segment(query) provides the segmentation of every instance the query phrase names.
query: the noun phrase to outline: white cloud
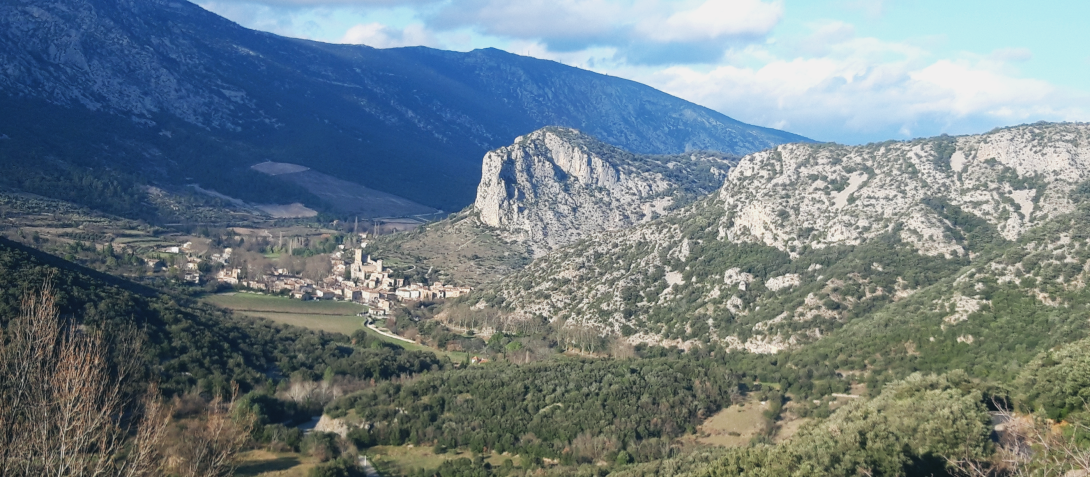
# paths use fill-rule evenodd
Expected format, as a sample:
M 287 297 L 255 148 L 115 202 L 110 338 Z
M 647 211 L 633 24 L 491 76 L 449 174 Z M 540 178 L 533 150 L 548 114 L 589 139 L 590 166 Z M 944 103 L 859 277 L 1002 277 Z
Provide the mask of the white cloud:
M 524 0 L 515 2 L 507 0 L 465 0 L 460 2 L 451 2 L 430 17 L 429 23 L 437 28 L 455 28 L 470 27 L 484 34 L 520 39 L 590 42 L 601 41 L 615 33 L 622 19 L 632 12 L 625 12 L 625 5 L 616 1 L 606 0 Z
M 380 23 L 369 23 L 352 26 L 341 39 L 339 43 L 360 44 L 378 48 L 387 48 L 407 46 L 437 46 L 439 42 L 432 33 L 427 30 L 422 24 L 412 24 L 400 30 L 390 28 Z
M 1041 120 L 1085 120 L 1090 118 L 1090 97 L 1083 93 L 1061 89 L 1041 80 L 1020 78 L 1008 73 L 1001 63 L 989 58 L 934 59 L 929 52 L 913 44 L 884 42 L 873 38 L 855 38 L 830 46 L 827 54 L 815 57 L 782 58 L 764 46 L 753 46 L 729 53 L 732 63 L 705 69 L 688 66 L 677 66 L 664 69 L 626 67 L 616 73 L 640 81 L 747 122 L 785 129 L 819 139 L 832 138 L 847 142 L 862 142 L 907 136 L 974 132 L 1000 125 Z
M 845 0 L 844 5 L 850 9 L 853 9 L 861 11 L 870 18 L 880 18 L 885 12 L 891 2 L 890 0 Z
M 509 52 L 525 56 L 555 61 L 567 65 L 585 69 L 606 69 L 619 66 L 617 48 L 611 47 L 594 47 L 582 50 L 563 52 L 551 51 L 548 46 L 538 41 L 513 41 L 507 48 Z
M 812 56 L 822 56 L 828 54 L 833 46 L 840 44 L 854 37 L 855 35 L 855 26 L 841 21 L 823 21 L 811 23 L 812 32 L 801 40 L 797 42 L 796 47 L 800 52 Z
M 690 62 L 695 59 L 704 62 L 718 60 L 729 42 L 750 42 L 765 36 L 781 21 L 784 10 L 782 0 L 688 0 L 677 2 L 662 0 L 525 0 L 514 2 L 507 0 L 464 0 L 450 3 L 426 16 L 428 26 L 437 30 L 468 28 L 482 34 L 511 40 L 540 43 L 552 51 L 574 51 L 597 48 L 614 48 L 619 56 L 632 62 L 653 63 Z
M 758 0 L 708 0 L 695 8 L 676 12 L 669 15 L 664 21 L 658 18 L 648 18 L 643 20 L 637 30 L 645 38 L 662 43 L 713 40 L 728 36 L 760 36 L 769 33 L 780 21 L 783 15 L 783 3 L 779 0 L 769 3 Z

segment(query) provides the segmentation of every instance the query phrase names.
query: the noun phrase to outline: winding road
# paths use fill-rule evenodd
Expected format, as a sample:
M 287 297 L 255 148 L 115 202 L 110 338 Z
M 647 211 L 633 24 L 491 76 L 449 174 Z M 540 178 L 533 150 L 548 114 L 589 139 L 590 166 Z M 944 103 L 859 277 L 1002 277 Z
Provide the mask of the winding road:
M 365 326 L 375 332 L 383 336 L 393 339 L 414 344 L 418 344 L 414 341 L 395 334 L 386 332 L 381 330 L 374 326 L 370 320 L 365 322 Z

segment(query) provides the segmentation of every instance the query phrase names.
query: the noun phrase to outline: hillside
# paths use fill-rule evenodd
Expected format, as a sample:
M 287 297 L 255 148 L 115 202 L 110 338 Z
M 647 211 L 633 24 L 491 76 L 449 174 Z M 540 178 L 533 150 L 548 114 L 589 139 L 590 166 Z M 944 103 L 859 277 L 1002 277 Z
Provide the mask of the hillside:
M 748 125 L 634 82 L 491 49 L 460 53 L 421 48 L 379 50 L 363 46 L 322 44 L 248 30 L 185 1 L 149 0 L 34 0 L 0 5 L 0 56 L 6 69 L 0 80 L 0 106 L 21 113 L 0 118 L 1 157 L 12 164 L 51 163 L 49 170 L 28 171 L 23 174 L 76 170 L 104 179 L 106 171 L 125 173 L 163 186 L 197 183 L 202 187 L 253 203 L 323 202 L 315 193 L 248 169 L 264 161 L 292 163 L 381 192 L 387 192 L 433 208 L 458 211 L 472 202 L 481 155 L 521 135 L 548 125 L 573 127 L 634 152 L 664 154 L 706 149 L 741 155 L 805 137 Z
M 1033 349 L 1079 337 L 1088 294 L 1085 287 L 1090 231 L 1086 218 L 1085 181 L 1090 178 L 1090 125 L 1038 124 L 955 138 L 947 137 L 849 147 L 833 145 L 788 145 L 742 158 L 720 192 L 657 221 L 618 232 L 599 234 L 539 260 L 470 299 L 506 309 L 511 319 L 547 319 L 598 326 L 602 332 L 626 336 L 630 341 L 690 345 L 707 342 L 763 354 L 829 341 L 825 351 L 850 349 L 859 367 L 872 352 L 891 352 L 916 364 L 962 356 L 968 369 L 996 370 L 1033 356 Z
M 266 320 L 234 315 L 227 311 L 100 273 L 0 237 L 0 327 L 6 328 L 14 317 L 18 316 L 23 294 L 39 290 L 48 281 L 59 291 L 57 305 L 61 316 L 91 330 L 102 330 L 110 337 L 134 328 L 144 342 L 139 381 L 156 380 L 166 394 L 182 393 L 197 388 L 205 392 L 228 394 L 233 381 L 245 392 L 292 373 L 316 377 L 329 366 L 338 373 L 380 378 L 430 369 L 439 363 L 432 353 L 405 352 L 399 348 L 374 350 L 353 347 L 347 336 L 278 325 Z

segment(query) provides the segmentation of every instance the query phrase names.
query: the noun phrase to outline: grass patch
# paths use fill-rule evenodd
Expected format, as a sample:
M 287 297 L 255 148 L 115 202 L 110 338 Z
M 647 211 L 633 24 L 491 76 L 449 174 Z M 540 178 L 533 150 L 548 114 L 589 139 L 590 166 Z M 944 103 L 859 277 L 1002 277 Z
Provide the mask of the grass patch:
M 760 433 L 765 423 L 763 413 L 768 407 L 757 401 L 750 400 L 743 405 L 733 405 L 717 413 L 705 421 L 699 428 L 697 441 L 705 444 L 723 447 L 739 447 L 747 445 L 751 439 Z
M 233 475 L 243 477 L 272 476 L 283 477 L 305 477 L 308 471 L 317 464 L 312 458 L 293 453 L 275 453 L 262 450 L 255 450 L 241 454 L 239 466 Z
M 385 446 L 376 446 L 366 450 L 365 453 L 379 472 L 385 475 L 407 475 L 418 469 L 424 469 L 429 470 L 436 469 L 444 462 L 461 458 L 472 458 L 473 454 L 466 450 L 453 450 L 443 454 L 435 454 L 431 447 Z M 493 453 L 485 456 L 487 462 L 491 463 L 493 467 L 500 467 L 505 459 L 510 459 L 517 465 L 519 459 L 515 456 L 505 456 Z
M 365 318 L 352 315 L 348 316 L 290 313 L 255 311 L 244 311 L 236 310 L 237 313 L 257 317 L 265 318 L 275 322 L 309 329 L 349 335 L 358 330 L 364 328 L 363 323 Z
M 362 329 L 365 318 L 356 315 L 365 309 L 362 305 L 348 302 L 294 300 L 283 297 L 245 293 L 225 293 L 227 294 L 210 295 L 203 298 L 206 302 L 229 309 L 241 314 L 268 319 L 275 322 L 309 329 L 350 335 L 357 330 Z

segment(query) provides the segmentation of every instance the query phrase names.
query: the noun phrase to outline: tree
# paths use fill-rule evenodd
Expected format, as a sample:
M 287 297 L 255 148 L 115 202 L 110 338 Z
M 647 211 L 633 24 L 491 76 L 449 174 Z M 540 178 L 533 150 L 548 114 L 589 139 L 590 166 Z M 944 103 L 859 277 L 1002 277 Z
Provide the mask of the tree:
M 183 423 L 171 430 L 175 431 L 170 440 L 173 444 L 167 451 L 170 463 L 169 470 L 183 477 L 226 477 L 234 474 L 235 467 L 235 457 L 249 441 L 256 417 L 251 413 L 236 407 L 238 388 L 236 383 L 232 400 L 227 402 L 217 395 L 208 406 L 208 412 L 195 421 Z
M 71 475 L 113 475 L 132 476 L 157 475 L 159 467 L 156 448 L 166 429 L 168 413 L 159 402 L 157 388 L 152 384 L 142 401 L 133 403 L 125 391 L 126 380 L 137 370 L 139 343 L 135 331 L 121 332 L 113 342 L 106 341 L 101 330 L 83 331 L 72 322 L 60 319 L 52 286 L 48 282 L 37 295 L 24 295 L 20 316 L 12 320 L 0 339 L 0 425 L 0 476 Z M 138 411 L 139 419 L 126 418 L 131 411 Z M 131 431 L 136 431 L 134 439 L 126 440 Z
M 329 258 L 325 256 L 316 255 L 304 259 L 304 266 L 303 277 L 319 282 L 330 275 L 332 271 L 332 266 Z

